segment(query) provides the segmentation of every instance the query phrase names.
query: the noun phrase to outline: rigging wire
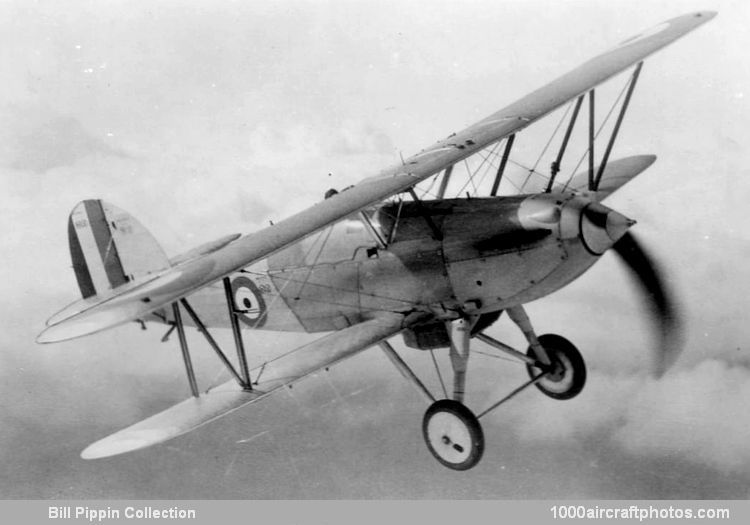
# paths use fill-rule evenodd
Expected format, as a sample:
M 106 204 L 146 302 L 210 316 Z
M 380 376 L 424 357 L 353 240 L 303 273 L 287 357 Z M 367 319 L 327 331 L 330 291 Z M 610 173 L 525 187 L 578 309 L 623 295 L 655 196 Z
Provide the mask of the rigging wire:
M 437 180 L 440 176 L 442 172 L 438 172 L 433 176 L 429 186 L 428 187 L 428 188 L 423 191 L 421 196 L 419 197 L 423 200 L 425 196 L 429 195 L 434 197 L 438 196 L 436 194 L 432 193 L 431 192 L 431 191 L 435 184 Z
M 499 150 L 493 150 L 492 154 L 494 155 L 493 160 L 486 165 L 484 173 L 478 183 L 477 186 L 481 188 L 483 183 L 487 176 L 491 171 L 496 171 L 497 168 L 494 163 L 497 159 L 501 156 Z
M 474 188 L 475 196 L 478 192 L 477 187 L 473 182 L 473 179 L 481 168 L 488 162 L 491 157 L 497 158 L 497 150 L 501 142 L 499 141 L 495 143 L 486 155 L 482 155 L 482 152 L 487 150 L 487 148 L 476 153 L 478 155 L 482 158 L 482 161 L 474 172 L 472 173 L 465 158 L 464 161 L 469 178 L 458 191 L 456 195 L 460 196 L 469 184 L 470 182 Z
M 486 352 L 480 350 L 472 349 L 472 353 L 480 354 L 489 357 L 496 359 L 510 362 L 518 364 L 524 364 L 517 359 L 505 356 L 498 355 Z
M 326 235 L 322 242 L 317 254 L 311 264 L 307 265 L 308 271 L 306 276 L 297 293 L 297 299 L 302 292 L 312 274 L 313 269 L 318 262 L 327 243 L 331 235 L 335 225 L 333 225 L 327 228 Z

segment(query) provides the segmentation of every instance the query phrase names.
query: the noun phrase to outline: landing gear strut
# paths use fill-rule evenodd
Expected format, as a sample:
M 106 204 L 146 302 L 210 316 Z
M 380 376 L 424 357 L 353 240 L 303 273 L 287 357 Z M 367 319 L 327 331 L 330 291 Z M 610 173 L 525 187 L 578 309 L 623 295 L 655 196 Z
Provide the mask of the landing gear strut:
M 452 337 L 449 355 L 453 373 L 453 398 L 437 400 L 387 342 L 381 343 L 381 347 L 399 370 L 431 404 L 423 416 L 422 431 L 428 449 L 442 465 L 455 470 L 467 470 L 473 467 L 480 461 L 485 448 L 484 435 L 479 420 L 493 410 L 533 384 L 547 396 L 558 400 L 571 399 L 582 391 L 586 378 L 586 370 L 583 358 L 574 345 L 559 335 L 547 334 L 537 337 L 523 307 L 519 305 L 507 310 L 509 317 L 523 332 L 529 345 L 527 352 L 523 353 L 480 332 L 472 334 L 472 328 L 478 320 L 478 316 L 467 316 L 457 322 L 456 337 Z M 471 337 L 475 337 L 489 345 L 524 362 L 531 379 L 477 415 L 464 404 L 465 392 Z M 438 369 L 438 375 L 442 385 L 442 377 Z M 447 393 L 443 384 L 443 392 Z

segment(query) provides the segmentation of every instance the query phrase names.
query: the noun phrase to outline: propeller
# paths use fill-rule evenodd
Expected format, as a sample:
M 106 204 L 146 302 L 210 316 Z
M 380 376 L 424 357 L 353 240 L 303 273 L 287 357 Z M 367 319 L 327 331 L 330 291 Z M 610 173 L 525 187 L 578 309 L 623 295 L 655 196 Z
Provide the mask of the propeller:
M 651 312 L 659 343 L 654 359 L 654 373 L 656 377 L 661 377 L 676 360 L 683 347 L 680 313 L 673 299 L 673 295 L 669 289 L 663 276 L 663 272 L 631 232 L 625 232 L 613 246 L 614 250 L 631 271 L 638 282 Z

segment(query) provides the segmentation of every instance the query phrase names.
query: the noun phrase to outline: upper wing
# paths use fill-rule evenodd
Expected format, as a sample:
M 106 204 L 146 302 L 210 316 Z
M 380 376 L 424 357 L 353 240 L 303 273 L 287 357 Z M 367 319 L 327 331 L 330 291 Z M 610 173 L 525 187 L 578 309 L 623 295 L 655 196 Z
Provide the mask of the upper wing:
M 216 251 L 179 264 L 146 283 L 132 288 L 51 325 L 40 334 L 36 341 L 44 343 L 69 339 L 85 335 L 142 317 L 148 313 L 273 253 L 345 217 L 406 189 L 447 167 L 520 130 L 562 105 L 643 59 L 716 16 L 714 12 L 696 12 L 669 20 L 654 28 L 625 41 L 534 92 L 458 133 L 409 158 L 402 164 L 385 170 L 379 174 L 365 179 L 353 187 L 261 231 L 244 236 Z
M 85 449 L 81 454 L 84 459 L 102 458 L 144 448 L 179 436 L 250 403 L 257 401 L 285 386 L 295 382 L 314 372 L 347 358 L 401 331 L 403 327 L 404 316 L 396 314 L 387 314 L 379 317 L 330 334 L 264 365 L 261 371 L 253 371 L 256 378 L 253 391 L 245 391 L 233 380 L 209 390 L 198 397 L 192 397 L 168 409 L 94 443 Z

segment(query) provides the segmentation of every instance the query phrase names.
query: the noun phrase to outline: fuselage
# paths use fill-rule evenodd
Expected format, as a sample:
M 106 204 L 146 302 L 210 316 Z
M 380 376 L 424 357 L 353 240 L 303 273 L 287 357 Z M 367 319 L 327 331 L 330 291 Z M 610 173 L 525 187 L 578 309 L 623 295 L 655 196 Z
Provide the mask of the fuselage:
M 388 203 L 361 216 L 350 217 L 273 255 L 266 260 L 231 276 L 235 305 L 244 311 L 242 318 L 246 327 L 269 330 L 319 332 L 341 329 L 386 311 L 423 314 L 440 319 L 455 319 L 467 313 L 482 315 L 538 299 L 563 287 L 587 270 L 631 225 L 627 218 L 583 196 L 572 193 L 546 193 L 522 196 Z M 190 301 L 209 326 L 228 326 L 223 288 L 216 284 L 195 294 Z

